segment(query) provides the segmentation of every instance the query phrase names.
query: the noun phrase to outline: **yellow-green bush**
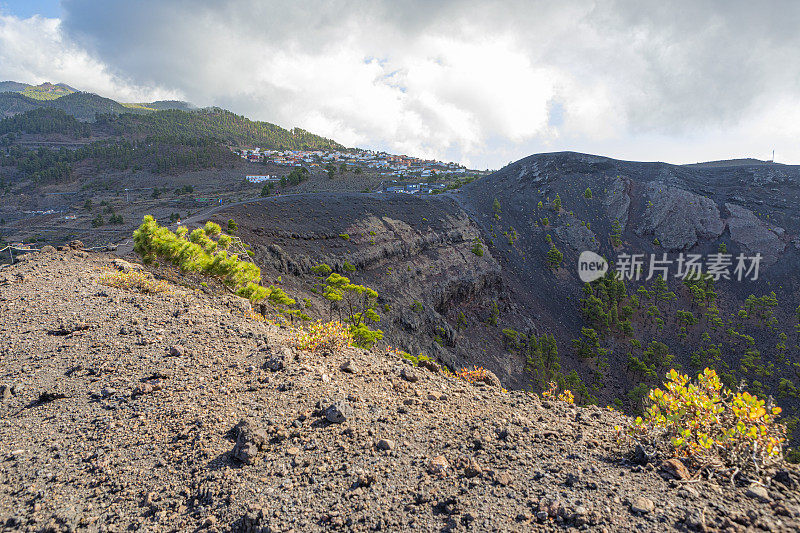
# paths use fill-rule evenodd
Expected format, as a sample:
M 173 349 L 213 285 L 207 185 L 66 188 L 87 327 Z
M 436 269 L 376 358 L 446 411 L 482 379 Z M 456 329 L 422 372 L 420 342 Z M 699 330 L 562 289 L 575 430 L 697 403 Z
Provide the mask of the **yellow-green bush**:
M 657 447 L 666 448 L 675 455 L 690 459 L 697 467 L 736 468 L 742 471 L 758 471 L 765 466 L 782 459 L 782 447 L 785 440 L 785 427 L 775 421 L 782 410 L 747 392 L 734 392 L 725 388 L 714 370 L 706 368 L 695 382 L 673 370 L 668 373 L 664 388 L 651 390 L 649 396 L 651 403 L 643 417 L 638 417 L 628 429 L 628 435 L 640 441 L 647 441 Z
M 131 270 L 127 272 L 117 272 L 111 271 L 103 273 L 98 280 L 101 284 L 133 291 L 134 290 L 146 294 L 153 294 L 168 291 L 168 286 L 163 280 L 155 280 L 148 273 L 136 270 Z
M 289 341 L 291 345 L 300 350 L 311 352 L 326 350 L 335 351 L 345 347 L 353 343 L 353 338 L 350 332 L 350 328 L 344 325 L 339 321 L 333 321 L 327 322 L 319 321 L 305 327 L 301 327 L 294 330 L 291 335 Z

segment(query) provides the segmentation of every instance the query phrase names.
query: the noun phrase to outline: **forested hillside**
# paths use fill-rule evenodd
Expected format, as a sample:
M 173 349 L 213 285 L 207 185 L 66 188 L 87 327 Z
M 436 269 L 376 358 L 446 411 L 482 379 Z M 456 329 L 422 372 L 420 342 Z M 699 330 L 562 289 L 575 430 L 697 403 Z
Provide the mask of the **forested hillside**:
M 111 126 L 115 135 L 183 136 L 198 137 L 212 137 L 228 144 L 241 145 L 254 145 L 276 149 L 345 149 L 342 145 L 332 140 L 315 135 L 298 128 L 287 130 L 269 122 L 252 121 L 247 118 L 219 108 L 210 108 L 196 111 L 165 110 L 143 115 L 124 114 L 119 116 L 105 115 L 97 118 L 98 125 Z
M 76 164 L 84 162 L 96 170 L 148 170 L 157 174 L 212 168 L 229 168 L 234 157 L 226 145 L 254 145 L 275 149 L 345 149 L 341 144 L 297 128 L 287 130 L 271 123 L 255 121 L 218 108 L 186 111 L 174 109 L 153 111 L 142 108 L 129 108 L 110 100 L 85 93 L 75 93 L 50 101 L 42 101 L 42 105 L 0 120 L 0 147 L 6 147 L 0 154 L 0 168 L 6 168 L 8 174 L 30 180 L 35 184 L 49 184 L 70 181 Z M 56 134 L 59 140 L 72 139 L 78 144 L 76 149 L 61 148 L 57 151 L 39 146 L 34 148 L 15 142 L 25 134 L 53 140 Z M 39 103 L 16 93 L 1 93 L 0 100 L 25 106 Z M 112 113 L 94 113 L 92 121 L 78 120 L 106 101 Z M 183 102 L 156 102 L 158 106 L 179 105 Z M 113 113 L 120 110 L 126 111 L 121 114 Z
M 87 123 L 79 121 L 73 116 L 60 109 L 43 107 L 19 114 L 0 121 L 0 135 L 25 133 L 32 134 L 64 134 L 79 137 L 87 137 L 91 135 L 91 126 Z

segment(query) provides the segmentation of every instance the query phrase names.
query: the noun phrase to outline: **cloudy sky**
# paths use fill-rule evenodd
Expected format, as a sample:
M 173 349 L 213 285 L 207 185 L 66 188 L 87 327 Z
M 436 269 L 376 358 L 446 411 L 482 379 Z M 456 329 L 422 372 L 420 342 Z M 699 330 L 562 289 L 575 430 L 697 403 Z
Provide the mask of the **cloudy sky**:
M 0 0 L 0 79 L 32 83 L 61 82 L 119 100 L 185 99 L 199 106 L 216 105 L 253 118 L 307 129 L 349 145 L 462 162 L 476 168 L 496 168 L 532 153 L 570 149 L 628 159 L 681 163 L 736 157 L 770 158 L 774 149 L 777 162 L 800 162 L 800 3 L 737 1 L 503 1 L 365 1 L 147 0 Z

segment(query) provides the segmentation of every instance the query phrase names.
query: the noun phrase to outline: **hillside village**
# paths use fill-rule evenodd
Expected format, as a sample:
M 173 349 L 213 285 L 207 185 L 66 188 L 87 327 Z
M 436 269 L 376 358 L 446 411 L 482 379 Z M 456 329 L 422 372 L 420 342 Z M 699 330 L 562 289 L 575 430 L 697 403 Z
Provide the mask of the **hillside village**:
M 381 176 L 392 177 L 404 177 L 417 176 L 423 178 L 444 175 L 450 176 L 463 175 L 468 170 L 464 166 L 454 162 L 444 162 L 433 160 L 427 160 L 405 155 L 397 155 L 361 149 L 354 149 L 346 151 L 300 150 L 263 150 L 257 146 L 247 148 L 231 148 L 237 155 L 251 162 L 260 163 L 268 162 L 279 165 L 292 166 L 302 166 L 326 168 L 330 165 L 342 166 L 353 170 L 360 169 L 370 169 L 379 172 Z

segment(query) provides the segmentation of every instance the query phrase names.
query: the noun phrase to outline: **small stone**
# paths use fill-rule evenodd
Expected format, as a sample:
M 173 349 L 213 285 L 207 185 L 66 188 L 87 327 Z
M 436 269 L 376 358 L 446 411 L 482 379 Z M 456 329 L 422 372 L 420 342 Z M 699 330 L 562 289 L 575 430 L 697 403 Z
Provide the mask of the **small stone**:
M 676 458 L 672 458 L 662 462 L 661 469 L 666 473 L 676 479 L 683 480 L 689 479 L 691 475 L 689 471 L 682 461 Z
M 484 369 L 484 371 L 481 376 L 479 382 L 485 383 L 485 384 L 493 387 L 502 388 L 502 385 L 498 377 L 492 372 Z
M 142 265 L 134 263 L 131 263 L 122 259 L 117 258 L 113 260 L 114 266 L 119 270 L 127 273 L 133 271 L 142 271 L 143 269 Z
M 389 451 L 394 450 L 396 445 L 394 441 L 389 439 L 382 439 L 377 442 L 377 448 L 380 450 Z
M 181 356 L 185 355 L 186 351 L 184 347 L 180 345 L 174 345 L 170 347 L 169 354 L 171 356 Z
M 116 394 L 117 392 L 116 388 L 110 387 L 105 387 L 101 390 L 101 394 L 103 398 L 108 398 Z
M 202 527 L 207 528 L 211 527 L 215 525 L 217 521 L 216 517 L 212 515 L 212 516 L 207 517 L 203 523 L 202 522 Z
M 437 391 L 430 391 L 427 395 L 428 400 L 435 401 L 439 401 L 442 397 L 442 393 L 441 393 Z
M 416 383 L 419 379 L 418 374 L 410 367 L 406 367 L 402 369 L 400 376 L 405 380 L 411 383 Z
M 444 476 L 451 466 L 445 457 L 440 455 L 431 459 L 428 464 L 428 469 L 429 473 Z
M 295 456 L 299 454 L 300 453 L 300 449 L 298 447 L 294 446 L 289 446 L 286 451 L 289 456 Z
M 11 387 L 7 385 L 0 385 L 0 400 L 6 400 L 10 399 L 12 394 Z
M 273 372 L 276 372 L 285 369 L 285 357 L 282 355 L 273 355 L 266 360 L 264 364 L 264 368 Z
M 470 458 L 468 465 L 465 467 L 464 472 L 465 477 L 470 478 L 478 476 L 482 474 L 482 469 L 474 458 Z
M 745 493 L 748 497 L 752 498 L 757 499 L 763 502 L 767 502 L 772 501 L 766 488 L 760 485 L 754 484 L 749 487 Z
M 645 497 L 640 496 L 633 499 L 631 503 L 631 511 L 635 513 L 644 514 L 654 511 L 655 505 L 653 501 Z
M 149 383 L 143 383 L 136 386 L 133 390 L 131 394 L 133 398 L 152 393 L 155 390 L 153 385 Z
M 494 477 L 494 481 L 498 484 L 502 486 L 506 486 L 510 485 L 513 481 L 513 477 L 509 473 L 505 472 L 496 473 Z
M 351 359 L 349 359 L 340 366 L 340 370 L 346 373 L 357 374 L 360 372 L 355 362 Z
M 347 402 L 343 400 L 340 400 L 335 402 L 325 409 L 325 418 L 332 423 L 341 423 L 353 416 L 353 410 Z
M 639 465 L 644 465 L 648 463 L 653 454 L 647 451 L 641 444 L 637 444 L 634 451 L 634 462 Z

